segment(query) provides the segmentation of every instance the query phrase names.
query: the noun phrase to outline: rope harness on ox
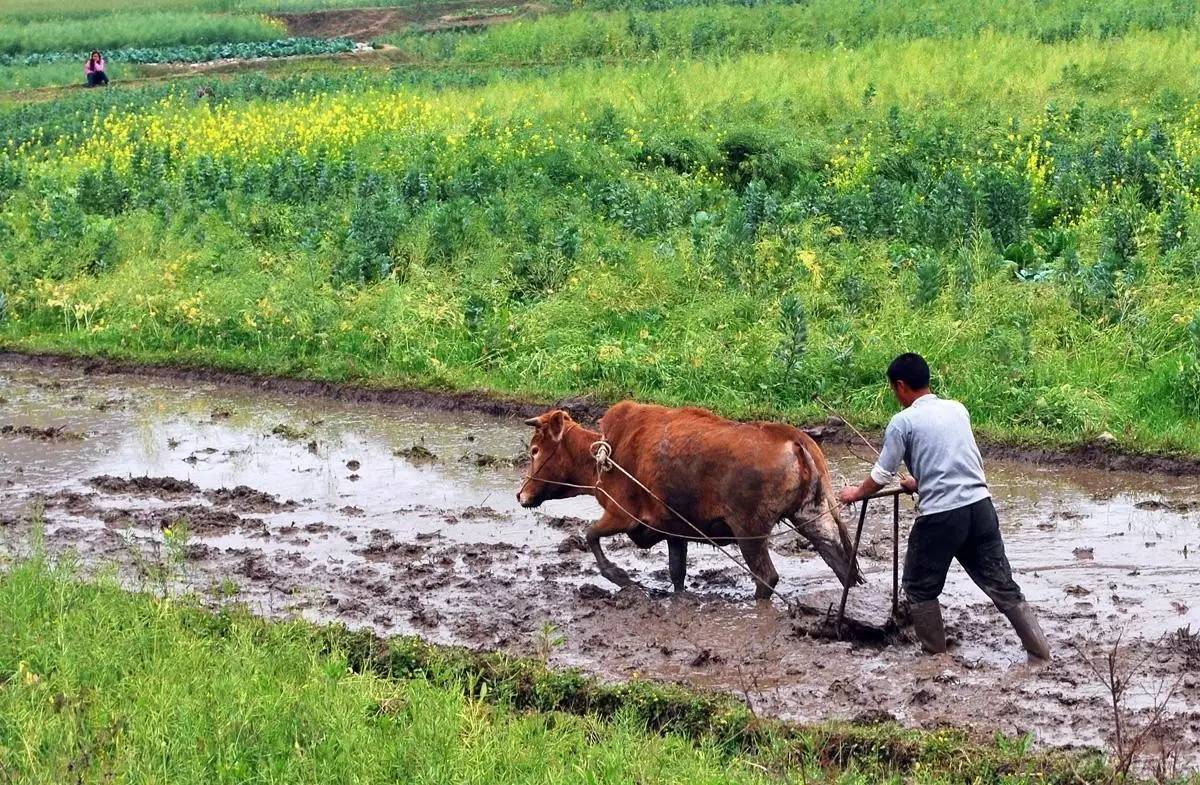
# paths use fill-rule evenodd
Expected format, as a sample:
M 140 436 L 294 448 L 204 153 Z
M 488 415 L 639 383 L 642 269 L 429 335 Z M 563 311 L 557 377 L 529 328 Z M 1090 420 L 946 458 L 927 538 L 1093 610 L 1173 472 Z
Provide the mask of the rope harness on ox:
M 532 480 L 547 484 L 601 493 L 630 519 L 653 532 L 669 537 L 680 538 L 709 544 L 751 578 L 755 584 L 766 585 L 760 577 L 746 564 L 721 547 L 719 543 L 655 493 L 612 458 L 613 449 L 611 443 L 602 437 L 589 446 L 589 452 L 596 464 L 596 482 L 590 486 L 553 480 L 536 476 L 536 472 L 550 461 L 566 439 L 567 433 L 578 425 L 572 422 L 570 427 L 557 439 L 554 450 L 537 467 L 531 466 L 524 479 L 525 484 Z M 605 489 L 600 486 L 603 475 L 615 470 L 626 477 L 644 492 L 692 529 L 699 536 L 679 535 L 651 525 L 632 513 Z M 760 535 L 730 537 L 733 541 L 750 540 L 767 540 L 789 533 L 785 531 Z M 796 602 L 773 586 L 768 588 L 791 608 L 796 606 Z M 795 533 L 804 536 L 789 519 L 784 519 Z M 819 514 L 833 516 L 827 505 Z M 851 561 L 851 570 L 857 560 Z

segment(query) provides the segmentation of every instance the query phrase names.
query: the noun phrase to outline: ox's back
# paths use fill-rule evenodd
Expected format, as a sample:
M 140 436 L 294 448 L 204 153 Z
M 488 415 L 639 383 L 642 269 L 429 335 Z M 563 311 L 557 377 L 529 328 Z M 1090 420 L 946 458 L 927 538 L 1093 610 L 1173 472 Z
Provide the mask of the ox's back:
M 666 505 L 647 500 L 644 494 L 625 483 L 625 502 L 639 504 L 640 513 L 677 527 L 679 522 L 662 507 L 669 506 L 701 527 L 771 519 L 771 524 L 792 511 L 799 502 L 810 499 L 813 483 L 812 462 L 800 459 L 807 437 L 800 430 L 781 423 L 738 423 L 697 408 L 674 409 L 625 401 L 613 406 L 600 421 L 601 432 L 613 447 L 613 458 Z

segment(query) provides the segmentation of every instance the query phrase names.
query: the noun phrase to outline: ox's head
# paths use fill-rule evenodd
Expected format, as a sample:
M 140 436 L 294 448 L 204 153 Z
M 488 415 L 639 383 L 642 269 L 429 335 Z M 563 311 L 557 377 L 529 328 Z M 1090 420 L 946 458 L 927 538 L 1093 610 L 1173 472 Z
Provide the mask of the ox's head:
M 587 489 L 572 486 L 582 486 L 594 481 L 594 467 L 592 475 L 586 474 L 590 456 L 587 440 L 578 438 L 583 430 L 566 411 L 558 409 L 524 421 L 535 430 L 530 442 L 530 468 L 517 495 L 519 503 L 524 507 L 533 508 L 548 500 L 566 498 L 586 493 Z

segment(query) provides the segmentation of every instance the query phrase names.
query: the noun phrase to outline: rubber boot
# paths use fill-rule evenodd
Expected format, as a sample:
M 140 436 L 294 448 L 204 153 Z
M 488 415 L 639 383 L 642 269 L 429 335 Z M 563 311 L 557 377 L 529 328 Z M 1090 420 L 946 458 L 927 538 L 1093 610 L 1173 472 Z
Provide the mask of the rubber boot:
M 1032 609 L 1027 603 L 1023 601 L 1002 611 L 1014 628 L 1030 658 L 1040 660 L 1048 660 L 1050 656 L 1048 641 Z
M 939 601 L 935 600 L 911 603 L 910 614 L 914 631 L 923 648 L 927 653 L 934 654 L 946 653 L 947 649 L 945 633 Z

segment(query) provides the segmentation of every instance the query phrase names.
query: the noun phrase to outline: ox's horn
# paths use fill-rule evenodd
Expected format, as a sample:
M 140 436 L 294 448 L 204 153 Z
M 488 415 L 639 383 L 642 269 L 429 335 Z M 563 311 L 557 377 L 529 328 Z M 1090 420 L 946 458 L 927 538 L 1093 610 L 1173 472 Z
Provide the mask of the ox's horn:
M 531 427 L 537 427 L 540 423 L 540 418 L 535 417 L 524 420 L 524 424 Z

